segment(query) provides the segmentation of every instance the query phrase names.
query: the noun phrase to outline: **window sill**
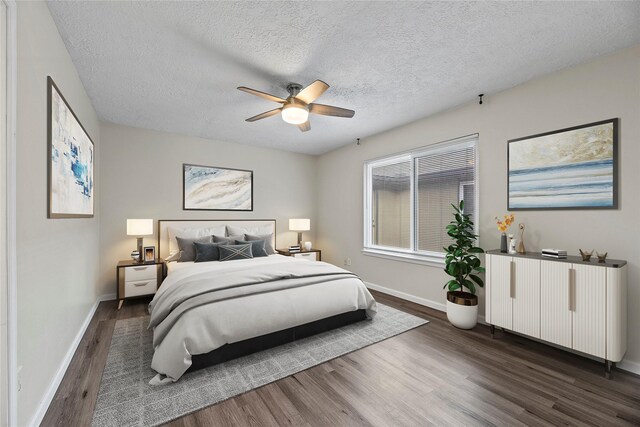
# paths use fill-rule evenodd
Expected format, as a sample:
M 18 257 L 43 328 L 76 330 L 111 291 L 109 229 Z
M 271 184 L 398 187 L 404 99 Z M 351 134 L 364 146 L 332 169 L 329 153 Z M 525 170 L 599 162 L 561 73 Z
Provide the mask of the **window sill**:
M 423 255 L 405 252 L 400 252 L 369 248 L 365 248 L 361 251 L 364 255 L 377 257 L 391 260 L 411 263 L 424 265 L 441 268 L 445 265 L 445 257 L 443 253 L 442 256 L 434 255 Z

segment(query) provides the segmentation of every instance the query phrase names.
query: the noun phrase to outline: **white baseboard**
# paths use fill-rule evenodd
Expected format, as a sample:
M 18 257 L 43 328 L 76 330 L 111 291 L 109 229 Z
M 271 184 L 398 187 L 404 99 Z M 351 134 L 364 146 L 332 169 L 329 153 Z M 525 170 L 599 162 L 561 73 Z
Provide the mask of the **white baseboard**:
M 635 374 L 640 375 L 640 363 L 628 360 L 623 360 L 617 364 L 616 367 L 622 370 L 624 370 Z
M 412 302 L 444 312 L 446 312 L 446 305 L 438 302 L 406 293 L 382 286 L 369 282 L 364 282 L 365 286 L 370 289 L 394 296 Z
M 367 288 L 387 294 L 428 307 L 444 312 L 446 312 L 446 305 L 427 299 L 392 289 L 369 282 L 364 282 Z M 627 360 L 623 360 L 616 365 L 616 368 L 640 375 L 640 363 Z M 594 360 L 602 360 L 597 358 L 573 351 L 564 347 L 554 345 L 554 344 L 523 335 L 517 334 L 526 338 L 545 344 L 586 357 L 592 358 Z M 485 315 L 478 315 L 478 322 L 486 325 Z
M 106 297 L 109 299 L 115 299 L 115 294 L 111 294 L 99 297 L 91 308 L 69 348 L 49 386 L 46 391 L 28 425 L 31 426 L 39 426 L 43 419 L 67 370 L 68 367 L 93 317 L 100 302 Z
M 105 294 L 98 297 L 98 302 L 116 300 L 117 298 L 117 294 L 115 293 L 111 293 L 109 294 Z

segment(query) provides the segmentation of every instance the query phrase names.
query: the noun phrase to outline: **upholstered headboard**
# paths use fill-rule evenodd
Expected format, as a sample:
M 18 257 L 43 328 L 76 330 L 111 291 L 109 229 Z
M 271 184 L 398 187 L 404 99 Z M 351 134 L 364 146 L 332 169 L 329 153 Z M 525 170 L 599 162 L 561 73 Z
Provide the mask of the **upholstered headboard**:
M 177 249 L 177 244 L 173 235 L 176 231 L 192 229 L 207 229 L 207 235 L 210 230 L 212 234 L 218 234 L 228 226 L 246 230 L 244 233 L 249 234 L 272 234 L 272 244 L 275 249 L 276 245 L 275 239 L 276 233 L 276 221 L 271 218 L 266 220 L 158 220 L 158 251 L 159 257 L 166 259 L 171 253 Z

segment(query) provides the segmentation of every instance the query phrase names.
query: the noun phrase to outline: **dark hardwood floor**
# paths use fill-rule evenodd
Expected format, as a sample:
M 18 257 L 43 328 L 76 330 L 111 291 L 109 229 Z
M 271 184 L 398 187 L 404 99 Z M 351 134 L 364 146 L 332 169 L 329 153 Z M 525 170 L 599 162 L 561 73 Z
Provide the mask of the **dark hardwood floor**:
M 480 325 L 471 331 L 461 331 L 451 326 L 443 313 L 379 293 L 373 292 L 378 301 L 430 320 L 429 324 L 333 360 L 173 421 L 170 426 L 266 426 L 289 425 L 300 426 L 495 425 L 506 426 L 529 425 L 640 425 L 640 377 L 618 370 L 613 380 L 604 379 L 602 364 L 512 334 L 496 333 L 496 339 L 491 339 L 488 327 Z M 115 321 L 119 319 L 144 315 L 148 300 L 126 302 L 119 312 L 116 302 L 101 303 L 79 347 L 42 424 L 46 426 L 84 426 L 90 423 Z

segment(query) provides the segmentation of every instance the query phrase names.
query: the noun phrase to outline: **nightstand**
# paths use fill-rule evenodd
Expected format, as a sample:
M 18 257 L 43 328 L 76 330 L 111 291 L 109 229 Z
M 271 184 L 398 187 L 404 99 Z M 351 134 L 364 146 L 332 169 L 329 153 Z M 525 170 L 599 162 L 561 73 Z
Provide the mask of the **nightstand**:
M 298 253 L 290 253 L 288 249 L 276 249 L 279 255 L 290 256 L 305 259 L 313 261 L 321 261 L 321 250 L 316 249 L 312 249 L 308 251 L 304 250 Z
M 164 273 L 164 259 L 156 259 L 155 261 L 139 263 L 132 260 L 120 261 L 117 265 L 117 297 L 119 301 L 118 309 L 120 309 L 125 299 L 147 296 L 155 294 L 163 279 Z

